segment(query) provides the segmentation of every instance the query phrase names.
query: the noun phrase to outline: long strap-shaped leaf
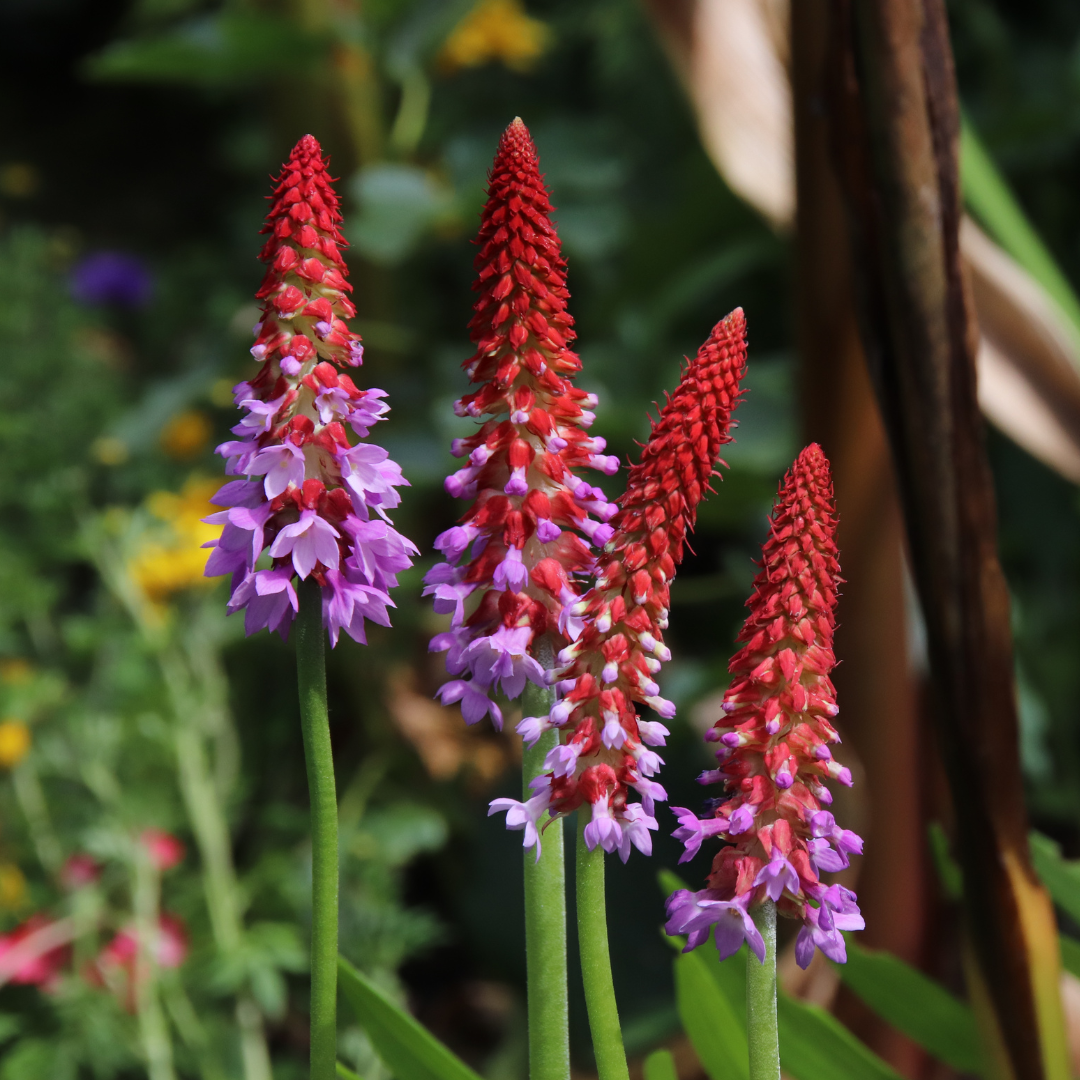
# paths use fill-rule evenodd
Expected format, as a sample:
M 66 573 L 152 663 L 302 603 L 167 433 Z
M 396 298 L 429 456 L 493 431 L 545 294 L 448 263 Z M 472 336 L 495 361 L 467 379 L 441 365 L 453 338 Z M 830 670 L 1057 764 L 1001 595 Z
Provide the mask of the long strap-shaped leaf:
M 981 1072 L 983 1065 L 976 1022 L 971 1008 L 936 982 L 890 953 L 862 948 L 848 935 L 846 964 L 834 967 L 843 982 L 876 1014 L 924 1048 L 937 1059 L 962 1072 L 976 1074 Z
M 339 958 L 339 984 L 361 1025 L 369 1036 L 380 1058 L 389 1068 L 397 1080 L 482 1080 L 476 1073 L 382 990 L 343 958 Z

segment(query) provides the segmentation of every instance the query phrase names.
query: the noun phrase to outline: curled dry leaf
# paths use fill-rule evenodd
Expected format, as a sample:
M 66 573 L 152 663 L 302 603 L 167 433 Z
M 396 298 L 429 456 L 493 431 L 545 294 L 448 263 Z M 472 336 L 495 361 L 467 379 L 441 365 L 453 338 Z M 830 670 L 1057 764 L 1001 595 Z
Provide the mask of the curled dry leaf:
M 780 0 L 646 0 L 666 50 L 694 108 L 704 148 L 731 189 L 761 213 L 779 231 L 792 227 L 795 201 L 792 99 L 788 68 L 787 4 Z M 966 217 L 961 235 L 962 253 L 969 274 L 981 335 L 977 357 L 979 402 L 984 415 L 1018 445 L 1069 480 L 1080 483 L 1080 334 L 1046 291 L 1015 261 Z

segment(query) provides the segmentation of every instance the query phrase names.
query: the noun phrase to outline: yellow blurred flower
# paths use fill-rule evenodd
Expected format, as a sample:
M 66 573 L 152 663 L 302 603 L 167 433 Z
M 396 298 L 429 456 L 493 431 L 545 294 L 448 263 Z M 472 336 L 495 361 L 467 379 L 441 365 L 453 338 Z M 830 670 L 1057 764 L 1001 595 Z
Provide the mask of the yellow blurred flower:
M 8 658 L 0 661 L 0 682 L 12 685 L 21 685 L 27 683 L 32 677 L 33 669 L 29 662 L 22 658 Z
M 0 722 L 0 766 L 8 768 L 14 767 L 26 756 L 31 744 L 31 738 L 29 729 L 25 723 L 18 719 L 10 718 Z
M 206 446 L 212 434 L 210 422 L 205 414 L 196 410 L 190 410 L 179 414 L 171 419 L 162 430 L 160 437 L 160 443 L 166 454 L 175 459 L 184 460 L 197 456 Z
M 512 70 L 527 71 L 547 48 L 551 39 L 551 31 L 546 24 L 527 15 L 521 0 L 480 0 L 448 36 L 439 54 L 439 64 L 444 70 L 455 71 L 462 68 L 479 66 L 492 61 L 500 61 Z
M 209 503 L 209 499 L 220 486 L 220 481 L 191 477 L 180 493 L 162 491 L 151 493 L 146 502 L 147 509 L 167 527 L 161 532 L 143 542 L 128 563 L 128 572 L 152 602 L 162 602 L 174 593 L 187 588 L 213 586 L 217 581 L 202 576 L 209 553 L 200 545 L 220 537 L 221 527 L 203 523 L 201 519 L 221 509 Z
M 0 909 L 15 910 L 22 907 L 26 899 L 27 887 L 26 879 L 18 866 L 12 863 L 0 863 Z

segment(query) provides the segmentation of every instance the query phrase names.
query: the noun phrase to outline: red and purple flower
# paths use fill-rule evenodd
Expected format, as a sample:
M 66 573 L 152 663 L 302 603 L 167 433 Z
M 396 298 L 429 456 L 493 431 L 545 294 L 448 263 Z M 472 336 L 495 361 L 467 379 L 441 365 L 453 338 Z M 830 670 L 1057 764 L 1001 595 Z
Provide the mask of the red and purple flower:
M 709 487 L 722 445 L 731 440 L 729 430 L 746 364 L 745 317 L 739 308 L 715 326 L 661 411 L 638 463 L 632 467 L 612 536 L 598 559 L 595 586 L 580 600 L 566 606 L 562 617 L 573 642 L 560 652 L 556 686 L 560 697 L 548 716 L 524 718 L 517 730 L 532 744 L 544 731 L 558 728 L 561 742 L 547 754 L 544 773 L 533 782 L 534 796 L 524 803 L 502 798 L 492 803 L 491 812 L 506 810 L 508 828 L 525 828 L 525 846 L 538 842 L 540 817 L 565 815 L 587 803 L 591 816 L 584 838 L 591 849 L 597 844 L 627 860 L 632 845 L 651 854 L 651 830 L 657 829 L 653 804 L 666 799 L 664 788 L 653 779 L 663 762 L 653 747 L 664 745 L 668 730 L 662 722 L 675 716 L 674 704 L 662 697 L 656 678 L 669 653 L 662 640 L 668 622 L 669 590 L 699 503 Z M 635 702 L 652 709 L 661 720 L 639 718 Z M 627 801 L 632 789 L 642 801 Z
M 468 724 L 487 716 L 500 728 L 503 715 L 491 695 L 499 690 L 511 698 L 520 695 L 527 681 L 545 686 L 545 671 L 535 655 L 535 641 L 548 634 L 557 648 L 574 636 L 564 610 L 581 595 L 581 576 L 592 572 L 596 560 L 588 544 L 601 548 L 613 534 L 607 522 L 617 509 L 574 471 L 591 467 L 610 475 L 618 470 L 618 459 L 603 454 L 605 440 L 587 436 L 597 399 L 571 383 L 581 363 L 569 346 L 575 336 L 566 306 L 565 267 L 534 145 L 524 124 L 515 118 L 502 137 L 489 178 L 489 196 L 482 215 L 476 260 L 478 299 L 469 329 L 477 351 L 463 366 L 476 389 L 455 403 L 458 415 L 475 418 L 481 425 L 473 435 L 454 441 L 453 453 L 467 462 L 444 482 L 448 494 L 473 502 L 458 524 L 440 535 L 434 544 L 446 559 L 427 573 L 425 595 L 433 595 L 435 611 L 451 615 L 451 629 L 433 638 L 431 649 L 447 652 L 447 668 L 456 677 L 439 690 L 443 704 L 459 702 Z
M 271 234 L 260 256 L 269 266 L 257 297 L 264 303 L 251 354 L 259 364 L 258 374 L 235 388 L 236 403 L 247 413 L 233 431 L 238 438 L 219 447 L 229 473 L 246 478 L 227 483 L 211 500 L 226 509 L 206 520 L 225 526 L 205 569 L 207 576 L 233 574 L 230 613 L 244 609 L 248 635 L 265 626 L 285 637 L 299 604 L 293 580 L 313 577 L 322 588 L 324 622 L 335 645 L 342 630 L 365 643 L 365 619 L 388 626 L 389 591 L 417 552 L 413 544 L 394 529 L 386 512 L 401 502 L 396 488 L 407 485 L 399 467 L 376 444 L 352 442 L 350 434 L 363 439 L 387 411 L 382 390 L 358 388 L 344 369 L 362 363 L 363 346 L 346 321 L 355 314 L 343 258 L 338 203 L 318 142 L 308 134 L 294 148 L 279 177 L 264 231 Z M 270 567 L 256 570 L 256 561 L 268 551 Z
M 713 932 L 721 958 L 732 955 L 744 940 L 761 960 L 765 945 L 748 914 L 751 907 L 767 897 L 777 903 L 778 913 L 804 922 L 796 943 L 796 960 L 805 969 L 817 947 L 837 963 L 847 960 L 843 932 L 864 927 L 853 891 L 822 881 L 821 874 L 847 868 L 850 854 L 862 852 L 862 839 L 838 825 L 827 807 L 833 801 L 825 780 L 851 785 L 851 772 L 833 758 L 830 746 L 841 741 L 831 722 L 838 713 L 830 673 L 835 664 L 833 640 L 839 571 L 835 541 L 836 517 L 828 462 L 817 443 L 804 448 L 781 484 L 747 618 L 738 640 L 745 643 L 729 664 L 734 677 L 722 705 L 724 716 L 706 737 L 719 745 L 716 769 L 703 772 L 699 782 L 724 784 L 724 797 L 711 801 L 704 819 L 687 809 L 674 808 L 680 824 L 674 835 L 686 845 L 681 862 L 693 857 L 707 838 L 718 837 L 728 844 L 714 858 L 707 888 L 696 893 L 680 889 L 667 900 L 667 933 L 688 935 L 687 950 L 696 947 Z

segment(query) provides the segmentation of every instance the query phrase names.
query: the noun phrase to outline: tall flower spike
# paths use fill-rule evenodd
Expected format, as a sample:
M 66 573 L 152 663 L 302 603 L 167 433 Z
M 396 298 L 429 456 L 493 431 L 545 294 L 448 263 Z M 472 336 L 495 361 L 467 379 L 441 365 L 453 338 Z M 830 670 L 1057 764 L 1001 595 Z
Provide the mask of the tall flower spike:
M 701 774 L 700 783 L 724 783 L 724 798 L 708 801 L 704 820 L 688 809 L 674 808 L 681 825 L 674 835 L 685 844 L 684 862 L 696 853 L 705 837 L 717 836 L 728 843 L 714 858 L 707 888 L 695 893 L 681 889 L 668 898 L 668 934 L 688 934 L 687 950 L 706 940 L 712 927 L 722 959 L 734 953 L 745 939 L 760 960 L 764 958 L 764 944 L 747 912 L 768 896 L 781 914 L 804 921 L 796 943 L 797 962 L 805 969 L 817 947 L 837 963 L 847 960 L 842 931 L 864 928 L 854 892 L 822 881 L 819 874 L 847 868 L 849 853 L 862 853 L 862 839 L 839 826 L 826 807 L 833 801 L 825 779 L 851 784 L 851 773 L 833 758 L 829 746 L 840 741 L 831 721 L 838 713 L 832 681 L 834 614 L 840 575 L 834 538 L 836 519 L 828 461 L 816 443 L 802 451 L 781 484 L 746 620 L 738 640 L 745 643 L 729 664 L 734 677 L 723 702 L 723 717 L 705 738 L 718 744 L 718 768 Z
M 487 714 L 501 728 L 502 714 L 490 695 L 497 689 L 517 698 L 528 680 L 544 686 L 545 672 L 530 651 L 536 638 L 546 633 L 566 642 L 565 605 L 575 603 L 581 591 L 574 575 L 591 572 L 595 558 L 577 532 L 601 548 L 613 533 L 606 521 L 617 512 L 601 492 L 573 472 L 589 466 L 610 475 L 618 470 L 618 458 L 603 455 L 604 440 L 587 436 L 597 398 L 571 384 L 581 362 L 567 346 L 574 339 L 559 240 L 549 217 L 552 207 L 540 173 L 536 151 L 525 124 L 516 118 L 503 134 L 489 178 L 489 197 L 482 213 L 475 290 L 480 294 L 469 329 L 477 352 L 463 365 L 476 390 L 456 402 L 456 413 L 482 422 L 478 432 L 453 442 L 452 453 L 468 462 L 444 482 L 449 495 L 474 501 L 459 523 L 434 541 L 445 557 L 425 577 L 425 595 L 433 595 L 435 611 L 452 614 L 451 630 L 432 639 L 432 651 L 447 651 L 447 670 L 458 677 L 440 688 L 443 704 L 460 701 L 465 720 L 472 724 Z
M 317 141 L 308 134 L 297 143 L 278 178 L 264 232 L 270 234 L 260 256 L 268 268 L 257 297 L 263 305 L 251 353 L 260 366 L 256 376 L 234 388 L 235 400 L 246 415 L 233 430 L 238 439 L 218 446 L 230 474 L 248 478 L 228 482 L 210 501 L 226 509 L 205 520 L 225 526 L 206 565 L 206 576 L 233 574 L 230 614 L 244 608 L 246 633 L 266 627 L 286 637 L 298 604 L 293 578 L 313 576 L 322 589 L 324 623 L 335 646 L 341 630 L 365 643 L 365 618 L 388 626 L 389 590 L 417 552 L 413 544 L 393 529 L 386 512 L 401 502 L 396 488 L 408 485 L 399 468 L 378 445 L 350 442 L 349 429 L 362 440 L 388 410 L 381 389 L 358 389 L 343 367 L 361 365 L 364 347 L 346 323 L 355 313 L 341 248 L 339 203 Z M 254 569 L 262 552 L 269 551 L 270 569 Z
M 745 319 L 741 307 L 717 324 L 660 413 L 638 463 L 632 467 L 613 536 L 600 557 L 596 584 L 567 614 L 567 620 L 581 620 L 584 629 L 559 656 L 558 688 L 561 698 L 547 717 L 526 717 L 517 729 L 530 744 L 552 726 L 561 729 L 561 740 L 544 761 L 548 772 L 535 780 L 536 795 L 524 805 L 497 799 L 494 809 L 509 809 L 508 827 L 516 827 L 526 807 L 533 823 L 547 809 L 553 818 L 589 803 L 592 817 L 585 831 L 586 842 L 627 859 L 632 844 L 650 855 L 655 801 L 666 799 L 666 792 L 653 778 L 663 761 L 651 747 L 664 745 L 668 730 L 661 721 L 639 719 L 633 702 L 645 704 L 666 720 L 674 717 L 674 705 L 660 696 L 656 678 L 662 662 L 670 658 L 661 633 L 667 626 L 670 582 L 683 555 L 686 533 L 695 523 L 697 506 L 709 487 L 722 445 L 732 440 L 729 430 L 746 364 Z M 629 788 L 638 791 L 641 803 L 628 803 Z

